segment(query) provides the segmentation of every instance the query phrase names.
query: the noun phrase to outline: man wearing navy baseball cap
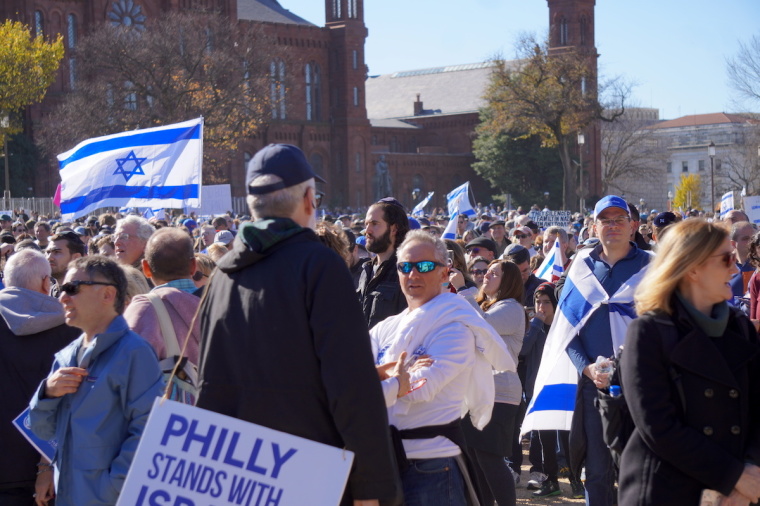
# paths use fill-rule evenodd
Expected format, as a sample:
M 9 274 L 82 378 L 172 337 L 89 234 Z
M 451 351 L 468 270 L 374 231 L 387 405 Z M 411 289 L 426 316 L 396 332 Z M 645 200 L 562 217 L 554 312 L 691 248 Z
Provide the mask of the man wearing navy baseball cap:
M 242 225 L 230 251 L 223 256 L 209 282 L 201 309 L 200 391 L 196 406 L 277 430 L 354 452 L 354 464 L 341 505 L 391 503 L 400 497 L 399 474 L 393 457 L 387 411 L 374 362 L 367 326 L 345 260 L 322 244 L 314 231 L 318 203 L 315 181 L 323 181 L 313 170 L 303 152 L 295 146 L 274 143 L 257 152 L 247 167 L 248 203 L 254 222 Z M 335 318 L 335 307 L 341 308 L 340 318 Z
M 594 209 L 594 230 L 599 242 L 596 246 L 580 252 L 569 269 L 568 280 L 577 285 L 584 283 L 584 289 L 580 291 L 586 296 L 586 303 L 599 308 L 592 309 L 585 323 L 567 346 L 566 351 L 580 376 L 578 386 L 581 392 L 575 410 L 581 410 L 586 444 L 585 468 L 587 473 L 585 483 L 587 504 L 600 505 L 612 505 L 614 501 L 614 468 L 610 453 L 602 437 L 603 432 L 600 414 L 593 405 L 598 390 L 609 386 L 609 374 L 601 372 L 595 363 L 598 357 L 612 357 L 615 353 L 612 336 L 622 339 L 619 329 L 612 327 L 610 305 L 606 302 L 613 297 L 623 305 L 632 304 L 632 290 L 628 301 L 629 292 L 620 288 L 625 284 L 635 285 L 640 277 L 636 275 L 646 267 L 652 256 L 649 252 L 639 249 L 632 240 L 633 226 L 628 205 L 624 199 L 615 195 L 608 195 L 599 200 Z M 568 299 L 560 296 L 560 311 L 569 309 L 572 304 Z

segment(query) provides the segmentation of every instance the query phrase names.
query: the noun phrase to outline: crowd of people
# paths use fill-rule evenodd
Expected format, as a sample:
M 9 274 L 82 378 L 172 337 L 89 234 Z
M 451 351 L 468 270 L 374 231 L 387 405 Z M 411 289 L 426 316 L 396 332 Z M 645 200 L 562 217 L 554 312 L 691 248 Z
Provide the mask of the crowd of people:
M 0 505 L 103 505 L 116 503 L 155 398 L 164 393 L 167 366 L 178 344 L 198 372 L 198 394 L 184 400 L 199 407 L 354 452 L 355 458 L 341 505 L 515 505 L 517 486 L 528 486 L 536 500 L 562 494 L 558 478 L 568 477 L 570 495 L 592 505 L 697 504 L 712 493 L 727 505 L 746 505 L 760 500 L 760 345 L 757 341 L 760 235 L 741 211 L 731 211 L 722 220 L 655 212 L 644 215 L 618 195 L 603 196 L 590 215 L 576 214 L 571 223 L 541 228 L 520 210 L 482 209 L 472 215 L 414 217 L 392 196 L 372 204 L 363 214 L 319 214 L 321 180 L 298 148 L 277 143 L 260 150 L 248 164 L 246 178 L 250 216 L 203 218 L 183 214 L 166 221 L 108 212 L 69 223 L 38 217 L 0 215 L 0 238 L 4 287 L 0 292 L 0 372 L 5 378 L 0 435 Z M 524 420 L 559 409 L 550 404 L 548 379 L 559 355 L 567 362 L 577 388 L 560 402 L 572 417 L 572 426 L 523 430 Z M 597 398 L 622 391 L 635 427 L 618 461 L 612 459 Z M 31 431 L 59 443 L 52 460 L 38 454 L 10 422 L 28 407 Z M 561 266 L 560 278 L 540 279 L 535 273 L 551 254 Z M 523 444 L 528 444 L 529 472 L 522 476 Z M 455 238 L 442 238 L 450 219 L 456 220 Z

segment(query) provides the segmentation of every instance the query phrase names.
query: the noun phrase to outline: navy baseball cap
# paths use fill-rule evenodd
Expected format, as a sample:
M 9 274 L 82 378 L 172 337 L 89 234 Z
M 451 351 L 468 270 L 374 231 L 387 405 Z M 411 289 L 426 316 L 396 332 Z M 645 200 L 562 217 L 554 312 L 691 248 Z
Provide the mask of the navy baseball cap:
M 630 210 L 625 200 L 619 196 L 613 195 L 607 195 L 598 201 L 594 209 L 594 219 L 605 210 L 611 207 L 615 207 L 619 208 L 623 210 L 630 216 Z
M 653 221 L 653 223 L 656 227 L 661 228 L 668 226 L 676 221 L 676 217 L 674 213 L 670 212 L 663 212 L 658 214 Z
M 302 151 L 295 146 L 286 144 L 270 144 L 257 152 L 248 164 L 246 180 L 248 187 L 248 194 L 255 195 L 267 194 L 282 189 L 291 187 L 313 178 L 317 181 L 324 183 L 324 179 L 315 174 Z M 250 183 L 257 177 L 270 174 L 280 177 L 283 181 L 267 185 L 251 187 Z

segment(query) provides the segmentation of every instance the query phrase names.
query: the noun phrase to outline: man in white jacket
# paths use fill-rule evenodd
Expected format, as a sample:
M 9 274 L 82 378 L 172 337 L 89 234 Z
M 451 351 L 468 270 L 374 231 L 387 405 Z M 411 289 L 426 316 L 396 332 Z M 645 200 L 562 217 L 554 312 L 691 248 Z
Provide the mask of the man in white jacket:
M 408 506 L 420 504 L 466 504 L 464 478 L 460 469 L 463 440 L 460 425 L 460 419 L 469 412 L 475 427 L 482 428 L 489 421 L 494 400 L 493 370 L 515 370 L 515 361 L 496 332 L 464 299 L 448 292 L 447 250 L 443 242 L 422 231 L 410 231 L 399 249 L 397 266 L 402 291 L 408 303 L 406 310 L 379 323 L 370 332 L 377 365 L 382 371 L 400 359 L 411 365 L 421 357 L 429 356 L 433 362 L 422 367 L 411 368 L 408 390 L 401 391 L 400 385 L 405 382 L 392 377 L 382 380 L 390 424 L 398 431 L 408 463 L 400 462 L 405 502 Z

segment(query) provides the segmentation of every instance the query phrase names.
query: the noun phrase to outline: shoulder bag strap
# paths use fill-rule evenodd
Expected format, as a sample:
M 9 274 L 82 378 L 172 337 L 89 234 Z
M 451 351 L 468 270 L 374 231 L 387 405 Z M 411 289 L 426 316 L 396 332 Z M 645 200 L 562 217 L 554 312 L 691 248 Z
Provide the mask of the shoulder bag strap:
M 177 357 L 181 355 L 178 341 L 168 312 L 164 303 L 158 295 L 154 293 L 147 293 L 146 296 L 153 306 L 156 312 L 160 326 L 162 335 L 166 349 L 167 357 Z

